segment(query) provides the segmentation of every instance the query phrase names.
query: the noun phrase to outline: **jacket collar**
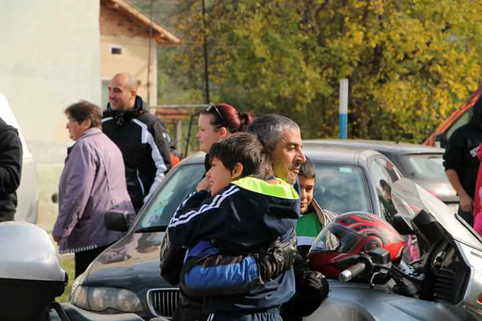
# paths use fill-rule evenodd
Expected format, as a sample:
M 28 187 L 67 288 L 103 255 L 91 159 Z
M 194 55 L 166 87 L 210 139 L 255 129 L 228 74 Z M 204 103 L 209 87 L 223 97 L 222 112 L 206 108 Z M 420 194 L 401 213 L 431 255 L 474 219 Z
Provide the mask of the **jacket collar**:
M 67 148 L 67 156 L 65 160 L 66 162 L 69 157 L 70 153 L 73 148 L 77 143 L 79 141 L 87 137 L 102 133 L 102 130 L 99 128 L 89 128 L 81 135 L 73 145 Z
M 78 140 L 84 139 L 84 138 L 101 133 L 102 133 L 102 130 L 99 128 L 89 128 L 80 136 Z
M 283 180 L 276 178 L 278 184 L 271 184 L 263 180 L 257 178 L 251 177 L 245 177 L 240 179 L 236 180 L 231 183 L 232 184 L 247 190 L 260 194 L 274 197 L 279 198 L 296 200 L 299 199 L 299 195 L 293 187 L 293 185 L 289 184 Z
M 134 108 L 132 110 L 128 110 L 123 112 L 119 112 L 112 109 L 110 102 L 107 105 L 107 110 L 103 113 L 103 117 L 113 117 L 116 121 L 117 126 L 123 126 L 127 122 L 135 118 L 136 118 L 145 113 L 149 113 L 149 106 L 143 100 L 140 96 L 136 96 Z

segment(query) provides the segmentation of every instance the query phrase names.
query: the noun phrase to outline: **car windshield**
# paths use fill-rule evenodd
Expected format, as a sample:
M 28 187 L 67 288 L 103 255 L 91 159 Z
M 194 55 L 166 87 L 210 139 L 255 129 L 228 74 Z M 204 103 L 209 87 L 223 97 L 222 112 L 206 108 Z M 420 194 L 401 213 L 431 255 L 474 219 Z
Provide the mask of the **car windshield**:
M 371 202 L 368 194 L 366 178 L 362 169 L 356 166 L 335 164 L 319 163 L 315 162 L 316 168 L 316 181 L 314 197 L 322 208 L 340 214 L 352 211 L 359 211 L 372 212 Z
M 336 164 L 315 163 L 316 167 L 317 177 L 314 196 L 322 208 L 329 210 L 336 213 L 343 213 L 351 211 L 372 211 L 368 196 L 366 179 L 361 168 L 354 166 L 348 166 Z M 177 166 L 171 174 L 166 177 L 166 181 L 155 194 L 135 226 L 134 230 L 147 229 L 157 227 L 167 227 L 171 218 L 174 214 L 181 202 L 185 200 L 190 193 L 194 191 L 197 184 L 201 179 L 205 171 L 202 163 L 196 164 L 181 164 Z
M 435 179 L 446 179 L 445 170 L 443 165 L 443 161 L 442 154 L 407 154 L 400 157 L 401 163 L 402 161 L 402 166 L 405 170 L 404 175 L 409 178 L 417 180 L 420 179 L 432 180 Z
M 451 211 L 444 203 L 424 189 L 409 179 L 404 178 L 394 183 L 392 191 L 393 203 L 397 210 L 406 220 L 410 222 L 420 210 L 424 210 L 434 216 L 446 231 L 450 233 L 453 238 L 474 248 L 482 249 L 482 244 L 480 239 L 472 228 L 459 216 Z
M 167 227 L 171 218 L 178 207 L 187 197 L 190 193 L 194 191 L 197 184 L 201 179 L 205 171 L 204 166 L 201 162 L 197 164 L 181 165 L 177 166 L 172 174 L 167 177 L 168 181 L 164 184 L 162 186 L 153 197 L 155 198 L 149 203 L 149 206 L 137 223 L 135 230 L 144 229 L 156 226 L 162 226 Z

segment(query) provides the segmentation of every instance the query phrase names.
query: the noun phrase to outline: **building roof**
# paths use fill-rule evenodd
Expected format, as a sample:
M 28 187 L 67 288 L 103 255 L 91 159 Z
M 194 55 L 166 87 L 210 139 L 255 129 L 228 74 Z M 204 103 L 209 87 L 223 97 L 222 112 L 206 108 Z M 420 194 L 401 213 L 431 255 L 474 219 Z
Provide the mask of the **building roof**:
M 149 29 L 151 24 L 151 20 L 149 16 L 131 4 L 124 0 L 101 0 L 101 9 L 106 8 L 117 11 L 121 15 L 129 17 L 128 21 L 131 21 L 140 27 L 147 31 L 147 35 L 149 33 Z M 152 19 L 152 37 L 158 44 L 165 45 L 172 45 L 180 43 L 180 39 L 166 28 L 157 22 Z

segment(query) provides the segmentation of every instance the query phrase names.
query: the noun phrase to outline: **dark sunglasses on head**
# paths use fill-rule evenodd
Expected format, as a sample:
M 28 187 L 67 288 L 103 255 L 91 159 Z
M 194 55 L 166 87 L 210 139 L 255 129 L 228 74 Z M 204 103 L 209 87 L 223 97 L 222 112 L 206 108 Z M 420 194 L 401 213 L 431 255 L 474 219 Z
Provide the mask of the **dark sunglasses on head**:
M 215 105 L 216 104 L 210 103 L 206 109 L 207 112 L 211 112 L 212 110 L 216 110 L 215 111 L 221 119 L 223 123 L 223 126 L 226 126 L 226 123 L 223 117 L 218 109 Z

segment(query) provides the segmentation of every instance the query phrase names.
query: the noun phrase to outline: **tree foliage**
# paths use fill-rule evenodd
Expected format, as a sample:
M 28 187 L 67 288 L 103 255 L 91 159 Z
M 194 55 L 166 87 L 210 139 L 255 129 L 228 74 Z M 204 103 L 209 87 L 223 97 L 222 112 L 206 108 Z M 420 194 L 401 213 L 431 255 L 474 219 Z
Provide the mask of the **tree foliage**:
M 181 0 L 177 28 L 181 31 L 186 51 L 177 57 L 183 74 L 189 81 L 184 85 L 198 90 L 203 87 L 203 67 L 202 35 L 204 29 L 208 40 L 210 84 L 216 101 L 228 102 L 243 110 L 250 110 L 255 115 L 278 113 L 291 117 L 301 125 L 304 138 L 336 136 L 338 128 L 338 90 L 340 78 L 348 78 L 350 82 L 349 107 L 349 137 L 380 139 L 421 141 L 477 88 L 480 78 L 482 27 L 480 20 L 482 9 L 480 1 L 454 0 L 236 0 L 217 0 L 207 1 L 205 29 L 203 24 L 200 0 Z

